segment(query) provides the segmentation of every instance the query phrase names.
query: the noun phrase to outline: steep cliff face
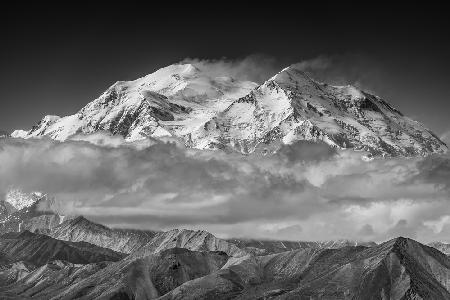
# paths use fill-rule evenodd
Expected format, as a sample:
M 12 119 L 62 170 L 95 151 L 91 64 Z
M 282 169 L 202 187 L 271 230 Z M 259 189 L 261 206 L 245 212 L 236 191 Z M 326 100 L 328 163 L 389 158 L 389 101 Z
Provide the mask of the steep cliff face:
M 251 82 L 238 81 L 230 77 L 213 77 L 207 72 L 191 64 L 174 64 L 136 80 L 115 83 L 98 98 L 88 104 L 77 113 L 66 117 L 46 116 L 28 132 L 16 131 L 11 136 L 26 138 L 46 136 L 59 140 L 65 140 L 77 134 L 86 134 L 103 131 L 122 136 L 128 141 L 169 136 L 183 140 L 186 146 L 199 149 L 223 149 L 248 153 L 259 152 L 268 153 L 276 151 L 281 144 L 289 144 L 299 140 L 322 141 L 334 147 L 366 151 L 375 156 L 416 156 L 447 151 L 447 146 L 421 124 L 410 119 L 383 99 L 351 86 L 333 86 L 315 81 L 294 66 L 286 68 L 261 85 Z

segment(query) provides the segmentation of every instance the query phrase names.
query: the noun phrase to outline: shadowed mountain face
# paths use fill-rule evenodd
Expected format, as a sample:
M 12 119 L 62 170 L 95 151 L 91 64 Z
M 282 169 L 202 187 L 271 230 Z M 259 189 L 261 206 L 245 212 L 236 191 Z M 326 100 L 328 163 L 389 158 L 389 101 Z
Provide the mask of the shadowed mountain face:
M 62 241 L 45 235 L 28 232 L 4 234 L 0 239 L 0 299 L 243 299 L 450 299 L 450 260 L 446 255 L 435 249 L 406 238 L 398 238 L 378 245 L 371 243 L 360 245 L 351 241 L 307 242 L 295 242 L 240 240 L 222 240 L 205 231 L 177 230 L 148 234 L 145 239 L 140 236 L 139 242 L 127 243 L 128 231 L 111 229 L 79 217 L 64 221 L 61 225 L 51 229 L 47 234 L 56 234 L 79 242 Z M 132 250 L 127 255 L 83 241 L 84 238 L 114 248 L 127 248 Z M 115 246 L 111 235 L 118 241 Z
M 154 299 L 172 290 L 185 282 L 202 277 L 218 270 L 227 262 L 228 256 L 222 252 L 198 252 L 185 249 L 173 248 L 138 259 L 125 259 L 117 263 L 111 263 L 80 265 L 75 265 L 58 262 L 56 267 L 49 264 L 29 272 L 19 280 L 0 289 L 0 295 L 5 294 L 20 296 L 29 295 L 28 289 L 35 288 L 37 284 L 43 284 L 35 278 L 38 272 L 48 272 L 47 281 L 57 281 L 55 286 L 48 285 L 45 289 L 38 291 L 33 295 L 32 299 L 42 299 L 46 297 L 56 299 L 75 299 L 83 295 L 84 299 Z M 68 275 L 71 280 L 54 280 Z M 78 273 L 77 277 L 69 273 Z M 49 271 L 49 267 L 54 267 Z
M 115 296 L 121 299 L 154 299 L 169 292 L 184 283 L 202 277 L 219 270 L 228 261 L 228 256 L 222 252 L 200 252 L 177 248 L 174 248 L 148 255 L 142 258 L 127 258 L 120 262 L 112 264 L 77 284 L 69 287 L 61 296 L 71 299 L 76 295 L 82 293 L 88 299 L 95 299 L 104 297 L 107 299 L 114 299 Z
M 438 251 L 409 239 L 399 238 L 374 247 L 368 248 L 361 246 L 336 249 L 306 249 L 290 251 L 267 256 L 252 257 L 231 263 L 219 271 L 199 279 L 187 282 L 171 292 L 165 295 L 160 299 L 209 299 L 213 296 L 217 299 L 278 299 L 450 299 L 448 276 L 450 276 L 450 263 L 447 257 Z
M 40 266 L 50 261 L 57 260 L 63 260 L 77 264 L 83 264 L 104 261 L 117 261 L 123 258 L 125 255 L 109 249 L 103 248 L 84 242 L 68 242 L 55 239 L 45 235 L 33 233 L 26 231 L 19 233 L 8 233 L 0 236 L 0 251 L 3 261 L 14 263 L 14 262 L 23 261 L 31 263 L 37 266 Z

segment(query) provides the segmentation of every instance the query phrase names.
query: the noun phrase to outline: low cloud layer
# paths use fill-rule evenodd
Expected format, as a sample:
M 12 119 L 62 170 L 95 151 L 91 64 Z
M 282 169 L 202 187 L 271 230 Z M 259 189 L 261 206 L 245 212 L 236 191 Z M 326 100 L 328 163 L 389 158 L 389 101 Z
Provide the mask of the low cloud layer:
M 208 230 L 222 237 L 243 236 L 257 238 L 275 238 L 308 240 L 344 238 L 381 241 L 397 235 L 409 236 L 425 242 L 436 240 L 448 240 L 450 229 L 450 157 L 446 155 L 414 159 L 399 159 L 363 161 L 360 153 L 349 151 L 338 152 L 325 145 L 302 142 L 283 147 L 276 155 L 261 157 L 189 149 L 170 141 L 152 141 L 136 145 L 128 144 L 119 139 L 97 134 L 62 143 L 46 139 L 33 140 L 5 139 L 0 140 L 0 197 L 4 197 L 11 188 L 18 188 L 27 192 L 43 191 L 55 197 L 62 214 L 82 214 L 108 225 L 123 227 L 166 229 L 178 227 Z

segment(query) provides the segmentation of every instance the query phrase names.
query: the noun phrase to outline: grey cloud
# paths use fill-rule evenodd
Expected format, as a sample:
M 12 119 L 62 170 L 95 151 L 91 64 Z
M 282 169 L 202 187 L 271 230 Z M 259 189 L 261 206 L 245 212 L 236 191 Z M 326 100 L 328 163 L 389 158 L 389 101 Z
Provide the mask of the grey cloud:
M 438 187 L 450 190 L 450 155 L 445 155 L 437 156 L 433 155 L 426 158 L 417 162 L 417 166 L 419 173 L 411 178 L 412 182 L 423 182 L 433 184 Z
M 370 224 L 366 224 L 362 226 L 358 233 L 361 236 L 367 237 L 371 237 L 375 232 L 373 228 Z
M 298 141 L 291 145 L 283 145 L 276 155 L 287 160 L 288 163 L 307 162 L 317 162 L 330 159 L 337 154 L 337 150 L 324 143 L 320 142 L 302 141 Z
M 448 156 L 400 160 L 376 160 L 364 163 L 360 153 L 331 149 L 325 145 L 302 142 L 284 146 L 277 154 L 270 156 L 245 156 L 238 154 L 226 154 L 219 151 L 201 151 L 186 149 L 177 143 L 156 141 L 139 145 L 123 143 L 107 136 L 85 137 L 77 141 L 58 142 L 47 139 L 32 140 L 6 139 L 0 140 L 0 193 L 5 194 L 12 186 L 27 191 L 44 191 L 54 196 L 62 213 L 83 214 L 107 224 L 142 228 L 167 229 L 175 227 L 200 228 L 227 236 L 234 236 L 246 233 L 268 238 L 305 239 L 354 238 L 360 240 L 372 239 L 381 240 L 404 232 L 422 239 L 432 239 L 441 235 L 436 229 L 435 223 L 444 228 L 450 211 L 448 204 L 449 191 L 440 187 L 449 185 Z
M 387 236 L 394 237 L 402 236 L 403 237 L 416 238 L 417 234 L 417 233 L 416 229 L 408 224 L 407 220 L 401 219 L 392 228 L 388 230 L 387 235 Z

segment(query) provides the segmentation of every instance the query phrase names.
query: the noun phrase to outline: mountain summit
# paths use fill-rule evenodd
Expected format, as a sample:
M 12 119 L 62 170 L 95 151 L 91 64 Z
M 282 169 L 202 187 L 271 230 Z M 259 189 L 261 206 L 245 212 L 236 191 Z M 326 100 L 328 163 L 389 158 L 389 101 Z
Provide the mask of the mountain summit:
M 174 64 L 134 81 L 121 81 L 114 84 L 98 98 L 88 104 L 77 113 L 66 117 L 46 116 L 30 130 L 13 132 L 12 136 L 26 138 L 46 136 L 59 140 L 65 140 L 76 134 L 88 134 L 103 130 L 123 137 L 129 142 L 154 137 L 170 136 L 182 139 L 188 147 L 199 149 L 214 149 L 233 150 L 245 153 L 276 151 L 280 145 L 293 143 L 300 140 L 322 141 L 336 148 L 366 151 L 375 156 L 420 156 L 447 151 L 447 146 L 435 135 L 421 124 L 408 118 L 383 99 L 352 86 L 334 86 L 314 80 L 294 65 L 284 69 L 261 85 L 247 81 L 240 81 L 230 77 L 216 77 L 192 64 Z

